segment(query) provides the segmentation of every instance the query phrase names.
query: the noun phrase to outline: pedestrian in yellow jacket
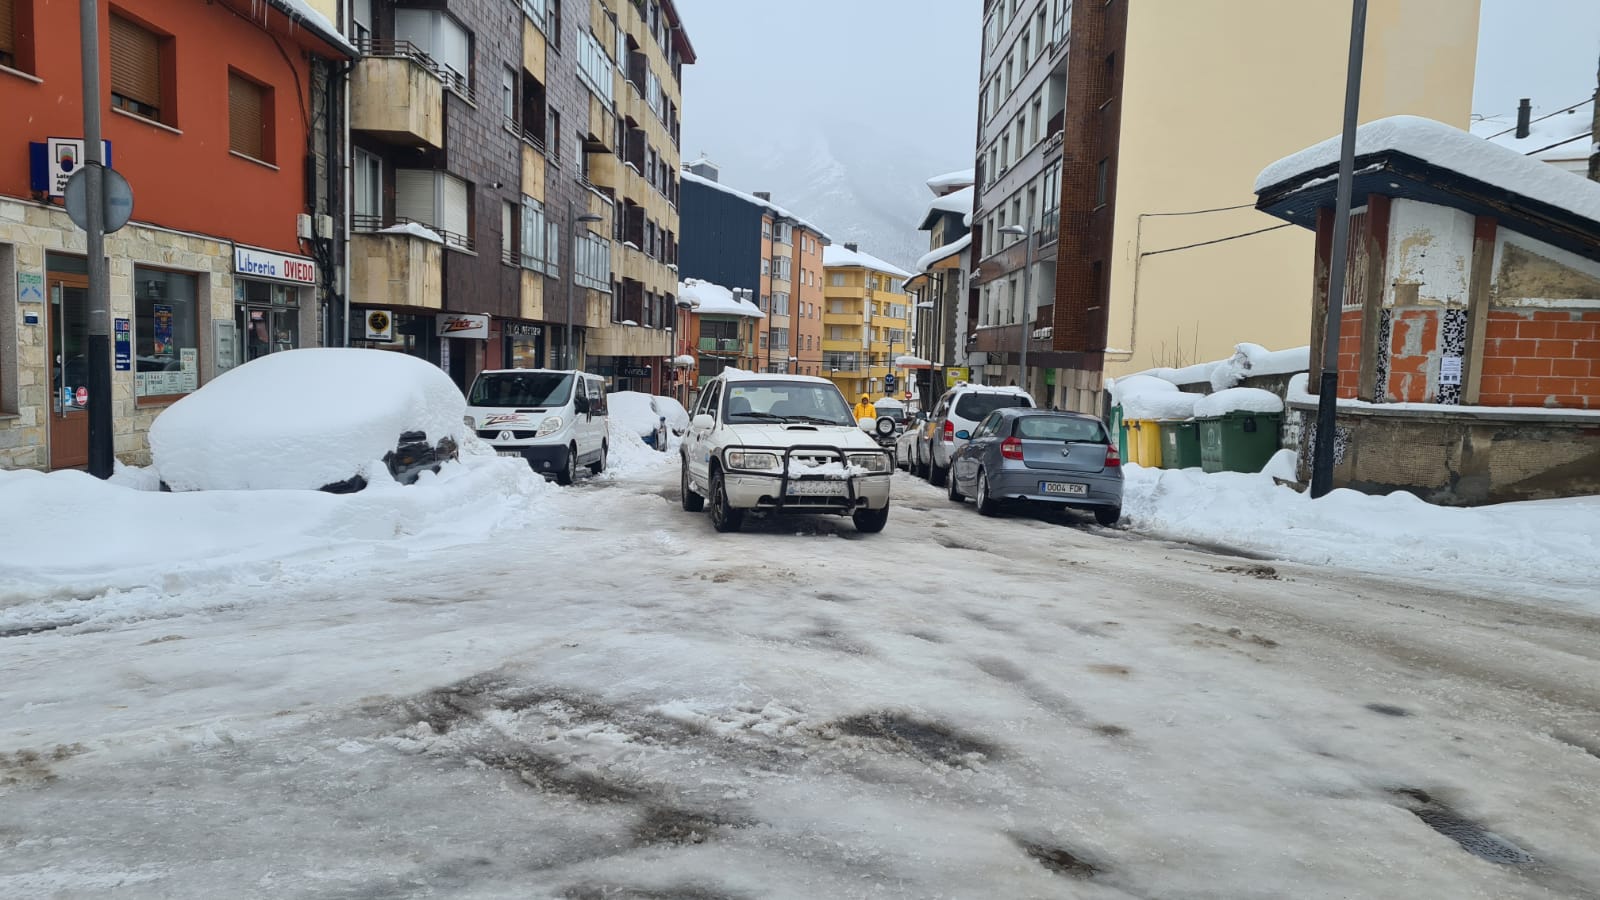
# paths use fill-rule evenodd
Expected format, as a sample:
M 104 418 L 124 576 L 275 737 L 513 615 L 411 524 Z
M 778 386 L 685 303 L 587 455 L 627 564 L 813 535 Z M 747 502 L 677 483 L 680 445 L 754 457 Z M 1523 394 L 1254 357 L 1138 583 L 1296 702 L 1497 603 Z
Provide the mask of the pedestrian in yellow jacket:
M 854 416 L 858 421 L 863 418 L 872 419 L 876 419 L 877 415 L 875 407 L 867 394 L 862 394 L 859 401 L 854 410 Z

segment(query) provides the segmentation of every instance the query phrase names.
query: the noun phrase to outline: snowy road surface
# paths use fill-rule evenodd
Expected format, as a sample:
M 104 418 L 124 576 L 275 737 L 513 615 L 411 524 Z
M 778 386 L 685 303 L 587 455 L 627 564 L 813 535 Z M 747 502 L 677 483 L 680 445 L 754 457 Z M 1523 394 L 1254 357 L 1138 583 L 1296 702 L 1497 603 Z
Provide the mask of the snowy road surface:
M 546 513 L 491 543 L 381 555 L 252 584 L 195 585 L 136 616 L 117 595 L 79 601 L 83 625 L 0 637 L 0 897 L 569 898 L 1507 898 L 1600 897 L 1600 618 L 1539 599 L 1473 596 L 1310 567 L 1254 561 L 1061 520 L 983 519 L 923 483 L 895 475 L 895 511 L 883 535 L 859 538 L 845 520 L 792 520 L 722 537 L 677 506 L 675 466 L 539 498 Z

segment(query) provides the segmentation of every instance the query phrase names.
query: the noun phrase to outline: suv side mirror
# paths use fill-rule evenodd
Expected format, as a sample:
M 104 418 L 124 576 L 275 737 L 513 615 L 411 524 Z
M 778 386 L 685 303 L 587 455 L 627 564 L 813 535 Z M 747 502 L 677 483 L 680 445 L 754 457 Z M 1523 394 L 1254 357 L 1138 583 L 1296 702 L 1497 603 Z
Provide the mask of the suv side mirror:
M 697 430 L 710 430 L 714 425 L 714 420 L 712 416 L 708 414 L 702 413 L 693 417 L 691 427 Z
M 873 433 L 876 422 L 875 418 L 866 417 L 857 418 L 858 427 L 863 431 L 869 433 Z

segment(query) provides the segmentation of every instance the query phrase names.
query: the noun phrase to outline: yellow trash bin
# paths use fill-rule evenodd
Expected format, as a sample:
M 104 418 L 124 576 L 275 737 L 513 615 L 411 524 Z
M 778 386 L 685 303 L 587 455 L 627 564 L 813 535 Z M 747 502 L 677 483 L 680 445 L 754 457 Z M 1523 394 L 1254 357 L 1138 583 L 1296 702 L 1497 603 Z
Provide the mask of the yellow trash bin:
M 1147 468 L 1160 468 L 1162 461 L 1161 430 L 1157 421 L 1149 419 L 1135 419 L 1127 422 L 1129 461 Z

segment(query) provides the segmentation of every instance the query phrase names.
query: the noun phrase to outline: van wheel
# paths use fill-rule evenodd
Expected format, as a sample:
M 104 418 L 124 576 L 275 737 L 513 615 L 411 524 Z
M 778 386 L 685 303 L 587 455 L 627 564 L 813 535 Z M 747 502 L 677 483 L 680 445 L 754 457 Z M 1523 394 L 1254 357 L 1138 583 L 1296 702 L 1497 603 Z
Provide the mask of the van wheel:
M 557 473 L 556 482 L 560 485 L 570 485 L 576 480 L 577 460 L 577 450 L 575 445 L 570 445 L 568 449 L 568 455 L 562 469 Z
M 714 527 L 718 532 L 729 533 L 738 531 L 743 527 L 744 511 L 732 508 L 727 495 L 724 475 L 719 468 L 713 472 L 711 490 L 711 516 Z
M 608 447 L 608 443 L 603 441 L 599 460 L 589 466 L 590 472 L 595 475 L 601 474 L 607 468 Z
M 852 513 L 852 520 L 857 531 L 861 533 L 872 534 L 881 532 L 887 524 L 889 513 L 889 506 L 887 502 L 881 509 L 859 509 Z
M 706 499 L 693 491 L 690 484 L 687 457 L 681 457 L 680 501 L 683 511 L 697 513 L 703 510 Z

